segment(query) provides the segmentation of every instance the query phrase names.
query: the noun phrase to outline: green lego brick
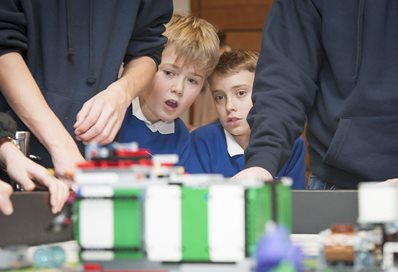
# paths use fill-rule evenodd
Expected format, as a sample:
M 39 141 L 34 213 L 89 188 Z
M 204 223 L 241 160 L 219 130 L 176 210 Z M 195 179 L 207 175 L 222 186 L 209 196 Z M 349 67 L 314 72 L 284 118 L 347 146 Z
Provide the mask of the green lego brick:
M 72 217 L 73 229 L 73 236 L 76 241 L 80 244 L 80 223 L 79 219 L 80 209 L 80 200 L 76 198 L 72 205 L 73 213 Z M 82 253 L 79 249 L 79 252 L 78 257 L 80 262 L 84 261 L 83 260 L 81 252 Z
M 130 258 L 128 259 L 142 258 L 144 255 L 142 249 L 142 210 L 140 198 L 143 192 L 142 190 L 134 189 L 115 189 L 114 194 L 115 200 L 113 201 L 114 211 L 114 237 L 115 257 L 117 259 L 123 259 Z M 117 249 L 133 249 L 131 250 L 119 250 Z M 134 196 L 137 199 L 133 199 Z M 119 197 L 125 197 L 123 198 L 118 198 Z
M 246 252 L 247 256 L 252 256 L 254 253 L 256 247 L 257 241 L 261 238 L 264 233 L 266 222 L 272 219 L 271 195 L 271 191 L 270 186 L 264 186 L 260 188 L 250 188 L 246 190 Z
M 80 225 L 79 219 L 80 205 L 80 200 L 76 199 L 74 202 L 72 207 L 73 211 L 72 219 L 73 227 L 73 234 L 74 238 L 76 241 L 80 241 L 80 231 L 79 233 Z
M 276 201 L 277 205 L 277 223 L 284 225 L 291 233 L 292 227 L 292 194 L 291 187 L 285 185 L 281 183 L 277 183 L 279 184 L 276 184 L 276 193 L 277 197 Z
M 208 230 L 208 203 L 207 199 L 208 195 L 208 188 L 183 188 L 182 191 L 182 255 L 183 261 L 209 261 Z
M 292 199 L 291 188 L 281 183 L 266 183 L 262 188 L 250 188 L 246 190 L 246 251 L 247 256 L 253 256 L 257 242 L 262 236 L 264 234 L 265 226 L 268 221 L 273 220 L 280 224 L 284 225 L 290 232 L 292 228 Z
M 144 253 L 141 251 L 131 251 L 127 250 L 125 251 L 115 250 L 114 253 L 114 259 L 120 259 L 118 260 L 124 259 L 128 259 L 132 260 L 137 259 L 143 259 L 144 257 Z

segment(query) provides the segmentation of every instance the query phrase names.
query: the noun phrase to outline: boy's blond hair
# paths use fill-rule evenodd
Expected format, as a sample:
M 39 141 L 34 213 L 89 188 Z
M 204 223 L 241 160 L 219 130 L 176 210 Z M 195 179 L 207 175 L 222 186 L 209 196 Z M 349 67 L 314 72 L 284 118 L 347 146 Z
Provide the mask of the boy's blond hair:
M 245 50 L 241 49 L 234 49 L 228 52 L 224 52 L 220 57 L 219 61 L 214 70 L 212 74 L 222 74 L 237 73 L 243 70 L 246 70 L 250 72 L 255 72 L 256 66 L 258 59 L 258 54 L 252 51 Z
M 190 63 L 199 69 L 205 71 L 207 77 L 211 74 L 215 66 L 217 65 L 219 57 L 219 40 L 216 28 L 211 24 L 205 20 L 200 18 L 188 15 L 188 16 L 174 15 L 167 25 L 164 34 L 168 39 L 166 46 L 173 45 L 177 56 L 177 60 L 181 59 L 182 61 Z

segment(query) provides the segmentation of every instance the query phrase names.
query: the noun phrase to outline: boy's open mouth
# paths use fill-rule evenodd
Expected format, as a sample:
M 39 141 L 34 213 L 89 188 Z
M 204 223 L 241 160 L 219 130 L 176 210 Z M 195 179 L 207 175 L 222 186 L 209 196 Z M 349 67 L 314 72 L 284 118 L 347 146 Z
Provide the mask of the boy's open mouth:
M 164 103 L 167 105 L 172 108 L 177 108 L 178 106 L 178 102 L 174 100 L 168 100 Z
M 241 120 L 239 118 L 235 117 L 231 117 L 227 119 L 227 122 L 235 122 Z

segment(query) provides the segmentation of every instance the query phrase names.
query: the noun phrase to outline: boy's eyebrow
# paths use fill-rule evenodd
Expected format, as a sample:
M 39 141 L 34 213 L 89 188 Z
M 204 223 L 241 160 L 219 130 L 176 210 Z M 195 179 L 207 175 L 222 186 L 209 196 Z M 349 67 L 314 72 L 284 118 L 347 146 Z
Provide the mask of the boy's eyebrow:
M 196 77 L 203 78 L 204 78 L 204 76 L 196 73 L 189 73 Z
M 210 89 L 210 90 L 212 93 L 217 92 L 224 92 L 222 90 L 216 89 Z
M 172 63 L 166 63 L 163 65 L 167 65 L 170 66 L 175 69 L 180 69 L 182 68 Z M 196 77 L 204 78 L 204 76 L 193 72 L 192 73 L 188 73 Z
M 232 89 L 238 89 L 242 87 L 250 87 L 248 88 L 252 87 L 248 84 L 240 84 L 232 86 Z
M 251 88 L 251 85 L 247 84 L 240 84 L 232 86 L 231 90 L 232 89 L 234 90 L 237 89 L 244 87 Z M 216 89 L 212 89 L 214 90 L 211 90 L 211 92 L 225 92 L 222 90 Z
M 166 63 L 163 65 L 170 66 L 175 69 L 178 69 L 182 68 L 172 63 Z

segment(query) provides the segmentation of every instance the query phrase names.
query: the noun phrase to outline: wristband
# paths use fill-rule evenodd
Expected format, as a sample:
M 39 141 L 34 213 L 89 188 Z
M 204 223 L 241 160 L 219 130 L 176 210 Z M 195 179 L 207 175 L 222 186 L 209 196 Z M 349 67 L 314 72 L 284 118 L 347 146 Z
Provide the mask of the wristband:
M 15 146 L 19 148 L 19 147 L 16 143 L 15 139 L 13 139 L 13 138 L 9 136 L 5 136 L 5 137 L 0 138 L 0 148 L 1 146 L 1 145 L 7 142 L 10 142 L 14 144 Z

